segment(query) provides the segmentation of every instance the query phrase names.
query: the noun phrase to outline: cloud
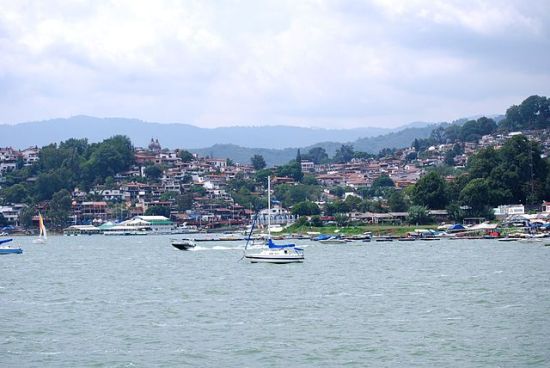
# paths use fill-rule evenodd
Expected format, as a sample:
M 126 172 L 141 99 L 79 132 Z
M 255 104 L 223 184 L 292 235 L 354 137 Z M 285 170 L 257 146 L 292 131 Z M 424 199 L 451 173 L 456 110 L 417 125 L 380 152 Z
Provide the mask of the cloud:
M 332 126 L 397 125 L 416 120 L 440 121 L 482 113 L 498 113 L 531 94 L 549 95 L 550 33 L 545 17 L 550 11 L 547 1 L 434 1 L 405 0 L 341 1 L 252 1 L 230 0 L 222 2 L 140 1 L 48 1 L 0 1 L 0 91 L 0 122 L 14 122 L 80 114 L 130 117 L 163 122 L 182 122 L 205 126 L 277 124 L 291 124 L 307 126 Z

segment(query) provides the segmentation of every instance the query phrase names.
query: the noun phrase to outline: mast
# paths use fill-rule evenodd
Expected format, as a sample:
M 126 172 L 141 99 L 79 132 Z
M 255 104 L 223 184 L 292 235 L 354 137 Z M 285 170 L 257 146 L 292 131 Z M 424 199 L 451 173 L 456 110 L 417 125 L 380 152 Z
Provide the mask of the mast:
M 271 201 L 270 199 L 271 195 L 270 176 L 269 174 L 268 179 L 268 240 L 272 239 L 271 238 L 270 230 L 271 218 Z

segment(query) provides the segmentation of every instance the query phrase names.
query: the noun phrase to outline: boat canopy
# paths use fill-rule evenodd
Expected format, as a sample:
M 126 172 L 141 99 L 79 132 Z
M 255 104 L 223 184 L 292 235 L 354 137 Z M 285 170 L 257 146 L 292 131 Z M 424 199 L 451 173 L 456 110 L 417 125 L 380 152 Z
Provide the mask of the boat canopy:
M 288 248 L 295 247 L 295 244 L 282 244 L 280 245 L 273 243 L 274 242 L 270 239 L 269 239 L 267 244 L 269 248 L 281 249 L 282 248 Z
M 449 230 L 463 230 L 466 228 L 461 224 L 454 224 L 450 226 L 446 229 Z

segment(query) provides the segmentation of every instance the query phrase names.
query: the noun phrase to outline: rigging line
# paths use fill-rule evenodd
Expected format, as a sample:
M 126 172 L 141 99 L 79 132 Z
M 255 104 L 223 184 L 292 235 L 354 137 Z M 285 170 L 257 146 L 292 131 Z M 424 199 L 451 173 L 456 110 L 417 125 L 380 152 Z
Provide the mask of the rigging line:
M 259 211 L 257 210 L 255 213 L 254 218 L 252 223 L 251 228 L 246 240 L 245 246 L 243 250 L 243 254 L 241 258 L 238 260 L 240 261 L 245 257 L 247 248 L 251 238 L 258 216 Z

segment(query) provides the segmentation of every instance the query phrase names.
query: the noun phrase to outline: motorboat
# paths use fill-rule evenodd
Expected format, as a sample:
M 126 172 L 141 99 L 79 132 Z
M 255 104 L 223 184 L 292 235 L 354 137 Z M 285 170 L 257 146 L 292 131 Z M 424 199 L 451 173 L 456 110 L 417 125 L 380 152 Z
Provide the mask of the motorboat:
M 12 241 L 14 239 L 0 239 L 0 255 L 9 254 L 22 254 L 23 250 L 19 247 L 14 247 L 7 245 L 2 245 L 4 244 Z
M 172 239 L 171 242 L 172 246 L 180 250 L 188 250 L 194 248 L 196 245 L 193 239 Z

